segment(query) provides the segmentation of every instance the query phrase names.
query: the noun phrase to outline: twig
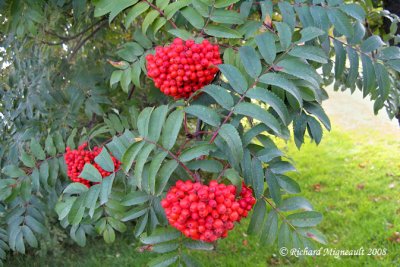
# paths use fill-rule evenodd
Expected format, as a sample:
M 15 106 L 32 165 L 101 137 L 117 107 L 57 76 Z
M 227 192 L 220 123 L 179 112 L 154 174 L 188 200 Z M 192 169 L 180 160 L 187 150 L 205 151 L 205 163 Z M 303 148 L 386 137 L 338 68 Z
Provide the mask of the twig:
M 70 61 L 74 58 L 81 47 L 91 38 L 108 22 L 104 20 L 105 21 L 102 21 L 97 28 L 93 30 L 93 32 L 79 42 L 75 47 L 68 60 L 69 61 Z
M 128 95 L 128 99 L 129 101 L 132 97 L 135 89 L 135 87 L 133 84 Z

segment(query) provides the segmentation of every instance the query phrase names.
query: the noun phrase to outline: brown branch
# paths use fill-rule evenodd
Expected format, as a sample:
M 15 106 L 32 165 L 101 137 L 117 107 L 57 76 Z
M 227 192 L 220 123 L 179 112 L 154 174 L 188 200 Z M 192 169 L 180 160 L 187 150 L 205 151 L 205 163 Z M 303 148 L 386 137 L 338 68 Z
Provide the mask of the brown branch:
M 93 30 L 93 32 L 80 41 L 75 47 L 68 60 L 69 61 L 70 61 L 74 58 L 81 47 L 91 38 L 108 22 L 104 20 L 103 20 L 96 29 Z

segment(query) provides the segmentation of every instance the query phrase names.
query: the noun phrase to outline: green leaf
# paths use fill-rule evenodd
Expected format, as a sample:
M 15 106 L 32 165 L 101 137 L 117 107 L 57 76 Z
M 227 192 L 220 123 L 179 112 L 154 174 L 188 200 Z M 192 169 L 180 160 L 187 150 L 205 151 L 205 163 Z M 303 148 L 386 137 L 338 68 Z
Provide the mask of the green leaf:
M 20 168 L 14 165 L 7 165 L 2 169 L 2 173 L 12 178 L 16 178 L 21 177 L 26 175 L 26 173 Z
M 206 34 L 210 35 L 211 36 L 222 38 L 235 38 L 235 39 L 243 37 L 241 36 L 243 35 L 239 32 L 230 28 L 219 25 L 208 25 L 204 30 Z
M 256 42 L 260 52 L 262 56 L 266 61 L 269 64 L 273 64 L 276 57 L 276 48 L 274 36 L 271 32 L 266 32 L 264 33 L 256 36 L 255 39 Z
M 142 189 L 142 177 L 144 166 L 146 163 L 150 154 L 153 150 L 155 147 L 155 145 L 153 144 L 146 144 L 143 148 L 139 153 L 137 157 L 134 172 L 134 177 L 137 185 L 139 189 Z
M 113 228 L 121 233 L 125 232 L 127 230 L 127 226 L 123 223 L 116 219 L 112 217 L 108 217 L 107 220 L 107 221 L 112 228 Z
M 232 24 L 242 24 L 245 22 L 240 14 L 233 11 L 225 10 L 214 10 L 211 14 L 210 19 L 215 22 L 219 23 Z
M 294 197 L 288 198 L 282 201 L 278 207 L 280 210 L 285 211 L 304 210 L 309 211 L 313 210 L 313 207 L 310 202 L 306 199 L 305 198 L 296 196 L 297 197 Z
M 175 36 L 184 40 L 187 40 L 192 38 L 192 37 L 191 33 L 185 30 L 181 29 L 171 29 L 167 31 L 169 32 L 169 33 Z
M 348 47 L 347 48 L 347 52 L 350 63 L 350 68 L 348 73 L 346 82 L 346 86 L 352 89 L 355 88 L 356 82 L 357 82 L 357 78 L 359 74 L 359 58 L 358 54 L 355 49 Z
M 262 75 L 259 80 L 263 83 L 281 88 L 290 94 L 296 99 L 300 106 L 304 105 L 303 104 L 303 102 L 299 89 L 293 83 L 280 74 L 274 73 L 268 73 L 263 75 Z
M 113 228 L 109 225 L 107 225 L 103 233 L 103 237 L 104 239 L 107 244 L 113 243 L 115 240 L 115 232 Z
M 96 158 L 94 159 L 97 164 L 99 164 L 102 169 L 108 172 L 113 172 L 114 170 L 114 164 L 112 159 L 110 155 L 105 148 L 103 148 L 98 156 L 94 157 Z
M 339 6 L 340 10 L 342 11 L 348 15 L 360 21 L 360 22 L 364 22 L 366 14 L 363 8 L 360 4 L 352 3 L 348 4 L 343 4 Z
M 282 156 L 283 154 L 279 149 L 275 148 L 266 148 L 259 150 L 256 154 L 257 158 L 262 161 L 265 162 L 269 162 L 275 158 L 278 157 Z
M 98 170 L 92 165 L 88 163 L 86 163 L 80 175 L 78 176 L 92 182 L 100 182 L 102 181 L 102 177 Z
M 140 64 L 134 64 L 131 69 L 131 80 L 135 86 L 141 88 L 140 77 L 142 70 Z
M 159 13 L 157 10 L 151 10 L 146 16 L 144 20 L 143 21 L 142 26 L 142 30 L 143 34 L 146 34 L 147 30 L 149 27 L 155 20 L 160 14 Z
M 163 255 L 159 257 L 153 259 L 148 263 L 149 265 L 149 267 L 166 267 L 171 265 L 177 261 L 178 257 L 179 256 L 175 253 L 171 254 L 169 254 Z
M 156 2 L 156 6 L 162 10 L 163 10 L 168 6 L 169 0 L 157 0 Z
M 15 246 L 15 250 L 20 253 L 25 254 L 25 247 L 23 239 L 23 232 L 21 231 L 20 230 L 16 237 Z
M 113 182 L 115 175 L 113 172 L 112 174 L 104 178 L 101 183 L 100 198 L 100 205 L 102 205 L 106 203 L 111 192 Z
M 25 201 L 29 201 L 31 199 L 32 183 L 30 179 L 31 178 L 26 177 L 21 183 L 20 194 L 23 200 Z
M 304 43 L 308 41 L 312 40 L 322 35 L 326 34 L 325 31 L 322 30 L 318 28 L 312 26 L 304 28 L 300 31 L 301 35 L 301 39 L 295 43 Z
M 30 144 L 30 149 L 32 154 L 39 160 L 44 160 L 46 158 L 45 153 L 41 146 L 36 139 L 32 138 Z
M 125 213 L 123 218 L 120 220 L 124 222 L 136 219 L 142 216 L 147 213 L 148 209 L 148 208 L 141 207 L 138 207 L 134 208 Z
M 146 202 L 150 199 L 150 196 L 144 192 L 140 191 L 136 191 L 129 193 L 124 199 L 121 204 L 125 206 L 132 206 L 142 204 Z
M 291 214 L 287 216 L 287 220 L 293 225 L 299 227 L 310 227 L 315 226 L 321 222 L 322 220 L 322 214 L 318 212 L 314 211 L 307 211 L 303 212 Z
M 248 97 L 262 101 L 271 106 L 277 113 L 285 125 L 288 125 L 290 121 L 290 118 L 288 110 L 286 106 L 282 100 L 273 93 L 270 91 L 263 88 L 258 87 L 254 87 L 249 90 L 246 94 Z
M 292 194 L 296 194 L 301 192 L 300 187 L 297 182 L 290 178 L 290 177 L 283 175 L 276 175 L 276 177 L 280 187 L 287 192 Z
M 212 97 L 216 102 L 224 108 L 226 109 L 230 109 L 233 105 L 234 103 L 233 98 L 225 88 L 216 85 L 210 84 L 202 89 L 202 91 L 206 93 Z
M 329 19 L 333 25 L 335 30 L 341 34 L 347 37 L 352 37 L 354 33 L 353 28 L 349 19 L 343 12 L 338 9 L 330 9 L 327 13 Z
M 235 113 L 244 115 L 256 119 L 260 121 L 273 130 L 276 134 L 281 135 L 280 125 L 276 118 L 270 114 L 270 113 L 259 106 L 252 103 L 242 102 L 237 105 L 235 109 Z
M 382 99 L 385 100 L 388 98 L 391 85 L 391 84 L 388 71 L 386 69 L 383 65 L 379 63 L 375 63 L 374 65 L 375 73 L 376 76 L 379 89 L 379 94 Z
M 310 60 L 324 64 L 328 62 L 327 57 L 325 53 L 321 48 L 315 46 L 311 46 L 303 45 L 301 46 L 297 46 L 292 49 L 288 54 L 296 57 L 305 59 Z
M 237 68 L 231 65 L 223 64 L 219 65 L 218 66 L 218 67 L 222 73 L 227 79 L 229 83 L 234 90 L 240 94 L 242 94 L 248 89 L 248 85 L 246 80 L 245 78 Z
M 178 249 L 179 245 L 179 243 L 175 242 L 171 243 L 164 243 L 158 244 L 152 247 L 152 251 L 158 253 L 165 253 L 173 251 Z
M 345 68 L 346 60 L 346 52 L 344 48 L 343 49 L 343 44 L 338 41 L 334 40 L 334 42 L 333 40 L 336 57 L 335 55 L 335 79 L 340 80 L 343 74 Z
M 234 159 L 237 164 L 242 160 L 243 155 L 243 151 L 242 142 L 239 134 L 234 126 L 230 124 L 225 124 L 223 125 L 222 125 L 218 133 L 219 136 L 225 141 L 231 152 Z
M 50 156 L 55 156 L 56 154 L 56 149 L 54 144 L 53 137 L 50 135 L 48 135 L 45 141 L 45 148 L 47 152 Z
M 150 6 L 145 2 L 140 2 L 132 7 L 127 14 L 125 19 L 125 23 L 124 24 L 125 28 L 128 28 L 131 23 L 139 16 L 147 10 Z
M 231 168 L 224 171 L 223 176 L 227 178 L 232 184 L 236 186 L 237 190 L 237 194 L 239 194 L 241 191 L 242 185 L 242 181 L 240 177 L 238 172 L 235 170 Z
M 137 143 L 133 143 L 126 151 L 123 155 L 121 160 L 122 164 L 122 168 L 126 174 L 127 173 L 128 173 L 136 157 L 144 145 L 146 143 L 142 142 L 135 142 Z
M 31 216 L 29 215 L 28 214 L 25 218 L 25 224 L 31 229 L 35 232 L 40 234 L 44 234 L 47 233 L 47 230 L 45 226 L 37 220 Z
M 117 2 L 112 4 L 111 7 L 109 18 L 109 23 L 111 23 L 116 16 L 125 9 L 133 5 L 139 1 L 137 0 L 121 0 Z
M 23 236 L 26 241 L 31 247 L 36 248 L 38 247 L 38 244 L 37 239 L 30 228 L 28 226 L 24 225 L 23 224 L 22 229 Z
M 375 89 L 377 84 L 376 82 L 376 78 L 374 66 L 372 60 L 366 55 L 362 54 L 361 57 L 363 73 L 362 72 L 363 80 L 363 94 L 364 98 L 366 96 Z
M 206 243 L 201 241 L 193 240 L 188 240 L 184 242 L 184 246 L 190 249 L 198 250 L 209 251 L 214 250 L 214 245 L 209 243 Z
M 162 153 L 158 153 L 152 160 L 149 167 L 149 172 L 148 177 L 149 183 L 150 193 L 153 194 L 155 193 L 155 189 L 156 177 L 159 170 L 163 161 L 164 161 L 168 154 L 167 152 L 160 152 Z
M 180 130 L 182 125 L 183 117 L 184 119 L 184 114 L 183 110 L 179 110 L 177 109 L 170 114 L 166 120 L 165 124 L 164 124 L 162 133 L 161 137 L 161 141 L 164 148 L 169 150 L 173 147 L 175 143 Z
M 253 47 L 247 46 L 243 46 L 239 48 L 239 53 L 241 61 L 246 71 L 251 77 L 256 78 L 261 74 L 262 67 L 261 66 L 261 62 L 258 55 L 256 51 Z
M 171 160 L 164 163 L 159 172 L 158 175 L 160 177 L 157 181 L 156 187 L 156 191 L 157 195 L 160 195 L 164 189 L 171 175 L 178 166 L 178 164 L 175 160 Z
M 276 175 L 270 170 L 268 169 L 266 172 L 266 180 L 269 188 L 269 192 L 274 202 L 275 202 L 278 206 L 281 201 L 281 193 L 279 183 L 278 183 Z
M 88 187 L 81 183 L 75 182 L 70 184 L 64 189 L 63 193 L 66 194 L 80 194 L 88 191 L 89 190 Z
M 201 30 L 204 25 L 204 20 L 202 16 L 200 15 L 198 11 L 197 11 L 193 8 L 189 6 L 181 10 L 182 15 L 183 15 L 190 24 L 194 27 Z
M 286 248 L 291 246 L 290 234 L 291 232 L 289 226 L 286 222 L 282 222 L 284 223 L 281 223 L 278 235 L 278 246 L 279 248 L 283 247 L 287 247 Z
M 150 121 L 149 119 L 148 139 L 157 142 L 160 137 L 161 131 L 165 121 L 168 111 L 168 107 L 165 105 L 164 105 L 157 107 L 151 114 Z
M 283 49 L 287 50 L 290 46 L 292 42 L 292 32 L 290 26 L 284 22 L 276 22 L 275 25 L 278 32 L 279 39 L 282 47 Z
M 318 104 L 310 102 L 307 102 L 304 107 L 305 108 L 307 112 L 311 113 L 311 114 L 316 116 L 324 125 L 327 130 L 330 130 L 331 128 L 331 124 L 329 118 L 326 114 L 322 107 Z
M 310 228 L 302 229 L 301 228 L 297 230 L 304 236 L 308 238 L 310 238 L 322 244 L 326 244 L 325 245 L 328 243 L 325 237 L 321 232 L 314 228 Z
M 277 237 L 278 231 L 278 216 L 275 210 L 272 210 L 268 215 L 267 219 L 264 225 L 263 231 L 261 235 L 261 244 L 272 245 L 275 241 Z
M 187 6 L 191 3 L 191 0 L 178 0 L 169 5 L 165 8 L 164 13 L 166 15 L 166 19 L 168 20 L 172 18 L 178 10 L 179 10 Z
M 179 158 L 182 162 L 186 162 L 192 160 L 196 158 L 205 155 L 207 155 L 211 152 L 209 151 L 213 151 L 216 149 L 215 145 L 209 144 L 199 144 L 201 145 L 194 146 L 184 150 L 179 157 Z
M 63 138 L 60 133 L 59 131 L 58 131 L 54 133 L 54 139 L 55 145 L 59 153 L 64 153 L 65 151 L 65 144 Z
M 214 5 L 216 8 L 220 8 L 227 7 L 240 1 L 238 0 L 216 0 Z
M 140 136 L 145 137 L 147 137 L 149 129 L 149 124 L 152 112 L 153 112 L 154 108 L 155 107 L 146 107 L 139 115 L 137 121 L 137 126 Z
M 280 71 L 294 76 L 305 81 L 310 83 L 316 87 L 316 88 L 320 88 L 320 83 L 322 83 L 322 80 L 320 75 L 316 72 L 315 68 L 312 67 L 308 64 L 298 59 L 294 58 L 290 58 L 280 61 L 277 65 L 280 69 L 279 68 Z
M 220 122 L 220 119 L 218 114 L 212 109 L 208 107 L 201 105 L 191 105 L 185 108 L 185 112 L 194 116 L 200 119 L 206 123 L 210 125 L 215 127 L 219 126 Z
M 174 229 L 166 229 L 164 230 L 160 230 L 153 234 L 149 236 L 145 237 L 143 237 L 140 239 L 142 243 L 150 245 L 157 244 L 177 239 L 181 236 L 181 233 L 178 231 Z
M 206 172 L 218 173 L 222 171 L 223 167 L 223 166 L 219 161 L 215 160 L 195 160 L 197 161 L 193 161 L 185 165 L 190 169 L 193 170 L 202 170 Z
M 289 25 L 291 29 L 294 29 L 296 22 L 296 16 L 294 12 L 293 7 L 290 3 L 284 1 L 282 2 L 278 2 L 279 9 L 282 16 L 283 17 L 283 21 Z
M 112 72 L 110 79 L 110 86 L 112 86 L 120 81 L 123 71 L 121 70 L 116 70 Z
M 385 63 L 390 66 L 392 68 L 398 72 L 400 72 L 400 60 L 396 59 L 397 60 L 390 60 Z
M 89 208 L 89 216 L 92 218 L 96 207 L 96 204 L 100 194 L 101 188 L 101 184 L 94 184 L 96 185 L 91 186 L 86 196 L 85 203 L 85 207 Z
M 264 189 L 264 174 L 263 169 L 262 162 L 255 157 L 254 157 L 251 162 L 251 184 L 253 188 L 255 197 L 258 199 L 262 196 Z
M 259 199 L 255 205 L 254 207 L 252 216 L 247 230 L 248 234 L 257 234 L 257 235 L 261 232 L 262 228 L 259 226 L 263 224 L 266 212 L 266 204 L 264 200 L 263 199 Z
M 365 53 L 368 53 L 378 49 L 385 44 L 382 40 L 380 36 L 375 35 L 371 36 L 362 42 L 361 47 L 361 51 Z

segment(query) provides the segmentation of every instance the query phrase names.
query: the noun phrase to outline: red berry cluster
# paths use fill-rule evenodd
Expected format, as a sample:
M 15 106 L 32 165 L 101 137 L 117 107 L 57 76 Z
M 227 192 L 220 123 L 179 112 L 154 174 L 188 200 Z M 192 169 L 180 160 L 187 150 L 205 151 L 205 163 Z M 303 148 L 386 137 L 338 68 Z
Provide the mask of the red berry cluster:
M 234 229 L 234 222 L 239 222 L 241 218 L 246 217 L 256 201 L 252 194 L 252 190 L 243 184 L 241 193 L 238 199 L 236 197 L 236 187 L 232 185 L 218 184 L 218 181 L 211 181 L 208 186 L 195 182 L 178 180 L 175 186 L 171 187 L 166 196 L 161 202 L 162 206 L 165 210 L 169 223 L 183 233 L 184 235 L 193 239 L 208 242 L 213 242 L 219 238 L 223 238 L 227 236 L 228 231 Z
M 100 154 L 102 150 L 102 148 L 96 146 L 91 150 L 85 150 L 87 146 L 87 143 L 83 143 L 77 150 L 72 150 L 68 147 L 66 148 L 66 152 L 64 156 L 65 162 L 67 166 L 67 174 L 70 179 L 74 182 L 79 182 L 89 187 L 93 184 L 91 182 L 85 179 L 79 177 L 83 169 L 85 164 L 88 163 L 92 164 L 100 173 L 103 178 L 108 176 L 112 173 L 106 171 L 99 166 L 94 160 L 96 156 Z M 116 159 L 112 156 L 113 163 L 116 171 L 120 167 L 121 163 Z
M 215 75 L 218 71 L 217 65 L 222 63 L 218 45 L 213 45 L 207 40 L 203 40 L 201 44 L 197 44 L 192 40 L 183 41 L 181 38 L 176 38 L 171 45 L 163 47 L 159 46 L 155 48 L 156 52 L 155 55 L 150 54 L 146 56 L 147 64 L 148 76 L 154 80 L 155 86 L 161 90 L 165 95 L 173 96 L 175 99 L 184 98 L 188 98 L 194 92 L 211 83 Z

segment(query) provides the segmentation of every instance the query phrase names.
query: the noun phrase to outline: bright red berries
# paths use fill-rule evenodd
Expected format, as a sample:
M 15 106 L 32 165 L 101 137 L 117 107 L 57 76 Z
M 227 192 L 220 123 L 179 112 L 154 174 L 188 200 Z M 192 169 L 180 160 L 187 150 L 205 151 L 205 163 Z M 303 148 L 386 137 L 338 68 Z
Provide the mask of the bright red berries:
M 94 161 L 95 157 L 101 153 L 102 149 L 98 147 L 94 147 L 93 150 L 85 150 L 87 143 L 80 145 L 77 150 L 72 150 L 68 147 L 66 148 L 66 152 L 64 156 L 64 159 L 67 166 L 67 174 L 70 179 L 74 182 L 79 182 L 89 187 L 93 184 L 91 182 L 85 179 L 79 177 L 79 176 L 83 169 L 85 164 L 88 163 L 92 164 L 100 173 L 103 178 L 109 176 L 111 173 L 104 170 Z M 119 161 L 112 156 L 113 161 L 115 170 L 118 170 L 121 164 Z
M 234 229 L 234 222 L 239 222 L 241 218 L 246 217 L 248 212 L 252 209 L 256 201 L 252 194 L 252 190 L 243 184 L 241 193 L 239 198 L 236 198 L 236 187 L 232 185 L 218 184 L 218 181 L 211 181 L 208 186 L 195 182 L 178 180 L 175 186 L 171 187 L 166 196 L 161 202 L 162 206 L 166 213 L 169 223 L 174 227 L 180 231 L 186 236 L 196 240 L 201 240 L 205 242 L 212 242 L 220 238 L 227 237 L 228 231 Z
M 215 75 L 218 71 L 217 65 L 222 63 L 218 46 L 210 44 L 209 40 L 205 40 L 201 43 L 197 44 L 192 40 L 183 41 L 182 39 L 176 38 L 171 45 L 163 47 L 159 46 L 155 48 L 156 52 L 155 55 L 150 54 L 146 56 L 148 76 L 153 79 L 156 87 L 166 95 L 172 96 L 176 99 L 183 98 L 188 98 L 194 92 L 211 83 Z

